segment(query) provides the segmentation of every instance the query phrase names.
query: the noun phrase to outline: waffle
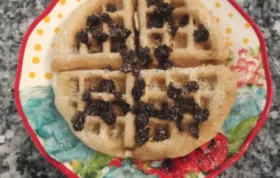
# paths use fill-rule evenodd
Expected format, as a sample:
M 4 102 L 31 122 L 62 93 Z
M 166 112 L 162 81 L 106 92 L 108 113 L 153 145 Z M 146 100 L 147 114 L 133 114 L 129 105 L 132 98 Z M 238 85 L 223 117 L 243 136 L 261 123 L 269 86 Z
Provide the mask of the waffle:
M 174 49 L 173 50 L 169 57 L 176 67 L 184 67 L 197 66 L 203 63 L 224 63 L 228 56 L 228 50 L 226 46 L 226 42 L 211 11 L 204 6 L 199 0 L 162 0 L 162 2 L 170 3 L 174 8 L 173 13 L 172 11 L 173 23 L 179 29 L 175 29 L 175 32 L 168 33 L 170 30 L 169 23 L 165 22 L 162 27 L 158 26 L 156 28 L 153 26 L 149 26 L 149 21 L 151 21 L 152 16 L 156 9 L 155 5 L 149 6 L 146 0 L 138 0 L 138 10 L 140 38 L 139 38 L 141 46 L 148 47 L 153 50 L 160 45 L 164 44 Z M 200 40 L 198 43 L 194 38 L 194 33 L 200 27 L 198 26 L 206 27 L 209 33 L 209 38 L 206 40 Z M 154 55 L 153 58 L 153 64 L 155 67 L 158 63 Z M 185 22 L 180 22 L 182 18 L 185 18 Z
M 87 17 L 93 14 L 97 16 L 103 13 L 107 12 L 114 22 L 123 26 L 131 31 L 130 36 L 124 40 L 128 49 L 135 49 L 133 17 L 134 13 L 134 0 L 97 0 L 88 0 L 80 6 L 77 10 L 73 12 L 64 24 L 61 33 L 56 37 L 55 42 L 56 46 L 52 52 L 52 67 L 53 71 L 59 71 L 83 69 L 101 69 L 108 64 L 113 69 L 119 69 L 122 65 L 122 58 L 119 52 L 112 50 L 113 43 L 113 39 L 109 37 L 109 39 L 100 44 L 94 39 L 92 34 L 88 31 L 88 40 L 90 44 L 81 43 L 76 40 L 77 33 L 82 29 L 87 27 Z M 109 24 L 102 22 L 97 28 L 108 35 L 110 29 Z M 116 5 L 118 11 L 112 12 L 106 10 L 108 4 L 112 4 Z
M 225 62 L 228 56 L 228 50 L 226 46 L 226 42 L 211 12 L 198 0 L 165 0 L 163 1 L 171 4 L 174 8 L 168 22 L 164 22 L 163 27 L 149 28 L 149 21 L 156 8 L 155 4 L 148 7 L 147 0 L 138 0 L 138 4 L 132 0 L 105 0 L 103 1 L 87 0 L 83 5 L 73 12 L 65 23 L 62 31 L 55 40 L 56 46 L 52 53 L 52 67 L 53 71 L 79 70 L 94 69 L 101 69 L 108 64 L 114 70 L 119 70 L 123 65 L 123 60 L 119 50 L 112 50 L 115 43 L 112 37 L 101 43 L 95 40 L 93 34 L 87 31 L 87 44 L 77 41 L 77 34 L 82 29 L 87 28 L 87 18 L 91 15 L 99 15 L 104 12 L 108 13 L 114 22 L 123 25 L 125 28 L 130 30 L 131 34 L 124 40 L 127 48 L 135 51 L 139 50 L 136 44 L 145 47 L 149 48 L 151 55 L 151 61 L 146 68 L 159 68 L 158 61 L 155 56 L 155 49 L 161 45 L 166 45 L 173 49 L 168 58 L 175 67 L 185 67 L 198 66 L 203 63 L 209 63 L 220 64 Z M 108 23 L 102 22 L 98 27 L 99 31 L 109 34 L 110 28 Z M 108 12 L 107 7 L 108 3 L 115 4 L 117 8 L 115 12 Z M 170 26 L 172 22 L 174 30 L 170 34 Z M 185 22 L 181 23 L 181 18 L 185 18 Z M 138 58 L 145 58 L 142 55 Z M 138 9 L 136 13 L 134 9 Z M 137 35 L 139 31 L 141 35 Z
M 150 117 L 146 128 L 150 128 L 149 133 L 149 138 L 144 144 L 139 146 L 136 142 L 136 128 L 135 119 L 136 115 L 131 111 L 125 114 L 120 112 L 116 116 L 115 124 L 110 124 L 106 123 L 98 116 L 94 116 L 86 114 L 84 124 L 82 129 L 78 131 L 74 130 L 72 119 L 75 114 L 79 112 L 84 112 L 88 104 L 83 98 L 86 91 L 91 91 L 90 95 L 91 99 L 113 102 L 116 96 L 112 93 L 94 90 L 101 80 L 112 80 L 115 84 L 116 88 L 116 92 L 121 94 L 120 97 L 132 107 L 138 102 L 133 95 L 133 89 L 137 78 L 130 73 L 126 74 L 118 71 L 100 70 L 91 70 L 69 71 L 57 73 L 55 85 L 53 86 L 55 94 L 55 103 L 58 109 L 69 125 L 73 132 L 77 137 L 91 148 L 109 155 L 123 158 L 128 156 L 142 160 L 153 160 L 165 158 L 173 158 L 186 155 L 206 142 L 212 139 L 220 130 L 224 120 L 225 120 L 236 97 L 236 80 L 234 75 L 222 64 L 217 66 L 204 66 L 192 68 L 173 68 L 165 71 L 156 69 L 141 70 L 137 79 L 142 78 L 145 82 L 144 95 L 140 97 L 141 102 L 153 104 L 156 106 L 160 103 L 164 102 L 172 104 L 173 100 L 168 97 L 167 87 L 171 84 L 178 88 L 182 88 L 190 81 L 196 81 L 199 85 L 199 90 L 195 92 L 184 92 L 184 98 L 193 97 L 198 105 L 209 110 L 209 119 L 199 125 L 199 138 L 194 138 L 188 130 L 180 131 L 174 121 L 164 120 L 154 117 Z M 166 128 L 169 136 L 161 141 L 155 140 L 155 133 L 160 128 Z M 185 113 L 182 122 L 182 128 L 188 128 L 194 121 L 191 114 Z

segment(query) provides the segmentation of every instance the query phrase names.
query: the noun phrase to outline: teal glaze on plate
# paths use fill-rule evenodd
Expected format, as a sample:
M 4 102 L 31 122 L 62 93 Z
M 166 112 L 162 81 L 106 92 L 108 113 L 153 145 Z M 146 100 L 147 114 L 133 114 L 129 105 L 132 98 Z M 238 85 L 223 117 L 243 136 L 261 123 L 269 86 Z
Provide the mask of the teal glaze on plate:
M 243 86 L 245 87 L 239 88 L 238 95 L 234 104 L 227 119 L 225 121 L 223 125 L 223 130 L 226 132 L 237 125 L 242 121 L 248 118 L 253 117 L 258 115 L 262 112 L 265 105 L 266 99 L 266 89 L 262 87 L 254 86 Z
M 48 153 L 50 155 L 58 161 L 63 163 L 64 162 L 71 161 L 77 159 L 81 160 L 86 161 L 93 155 L 94 151 L 88 147 L 75 137 L 72 133 L 65 120 L 61 116 L 57 110 L 54 104 L 54 95 L 53 91 L 51 87 L 37 87 L 33 88 L 29 88 L 21 91 L 20 94 L 23 109 L 32 127 L 43 142 L 42 143 L 45 149 Z
M 162 162 L 160 161 L 153 161 L 150 163 L 150 167 L 155 168 L 160 168 L 162 166 Z

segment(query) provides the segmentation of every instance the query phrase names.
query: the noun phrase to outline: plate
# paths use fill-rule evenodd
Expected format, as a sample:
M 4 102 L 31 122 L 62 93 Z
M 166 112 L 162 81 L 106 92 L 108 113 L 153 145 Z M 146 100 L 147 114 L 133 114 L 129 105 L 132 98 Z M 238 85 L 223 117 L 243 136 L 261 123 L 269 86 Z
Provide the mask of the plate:
M 123 160 L 105 155 L 92 150 L 82 143 L 73 135 L 68 126 L 56 109 L 54 103 L 54 97 L 51 85 L 53 77 L 50 66 L 50 49 L 57 47 L 53 40 L 54 36 L 60 33 L 60 26 L 73 10 L 79 7 L 83 0 L 53 0 L 49 6 L 34 22 L 25 34 L 20 51 L 14 93 L 17 107 L 23 123 L 37 147 L 45 158 L 68 177 L 97 177 L 112 178 L 116 177 L 149 178 L 159 177 L 168 178 L 176 177 L 180 178 L 187 177 L 193 178 L 200 177 L 215 177 L 242 157 L 256 135 L 264 124 L 266 120 L 272 100 L 272 82 L 268 62 L 265 42 L 259 29 L 250 17 L 232 0 L 201 0 L 207 7 L 211 9 L 227 40 L 227 44 L 231 50 L 231 54 L 226 65 L 238 76 L 238 95 L 229 115 L 224 123 L 221 131 L 212 142 L 207 143 L 187 156 L 170 160 L 164 160 L 145 162 L 128 158 Z

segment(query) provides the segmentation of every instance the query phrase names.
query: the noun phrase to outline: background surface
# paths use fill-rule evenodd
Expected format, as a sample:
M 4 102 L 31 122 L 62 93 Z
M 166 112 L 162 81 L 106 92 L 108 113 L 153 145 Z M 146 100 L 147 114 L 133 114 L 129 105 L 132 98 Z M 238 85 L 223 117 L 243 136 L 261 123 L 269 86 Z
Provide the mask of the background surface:
M 65 176 L 58 171 L 43 158 L 29 137 L 21 122 L 21 120 L 17 113 L 13 96 L 13 85 L 16 72 L 18 55 L 21 41 L 25 32 L 35 18 L 43 12 L 43 11 L 52 0 L 0 0 L 0 177 L 3 178 L 36 178 L 64 178 Z M 235 164 L 219 176 L 222 178 L 267 178 L 271 177 L 276 178 L 280 177 L 280 115 L 279 111 L 280 97 L 280 6 L 280 0 L 237 0 L 238 2 L 258 24 L 263 32 L 266 39 L 271 70 L 274 83 L 274 102 L 267 123 L 257 136 L 244 157 Z

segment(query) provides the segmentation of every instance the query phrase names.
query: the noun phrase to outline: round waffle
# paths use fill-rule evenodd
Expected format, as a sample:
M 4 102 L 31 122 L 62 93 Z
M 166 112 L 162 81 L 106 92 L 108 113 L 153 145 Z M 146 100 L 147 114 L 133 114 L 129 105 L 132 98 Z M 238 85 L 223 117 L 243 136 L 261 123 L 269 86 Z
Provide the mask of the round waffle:
M 234 74 L 222 64 L 226 61 L 228 54 L 224 38 L 210 11 L 199 0 L 172 0 L 160 1 L 140 0 L 136 1 L 114 0 L 88 0 L 70 15 L 57 39 L 56 46 L 52 54 L 52 68 L 56 75 L 55 82 L 53 86 L 55 94 L 55 104 L 61 114 L 68 123 L 74 134 L 82 141 L 91 148 L 109 155 L 120 157 L 131 157 L 143 160 L 152 160 L 184 156 L 213 138 L 220 130 L 222 125 L 228 114 L 237 94 L 236 81 Z

